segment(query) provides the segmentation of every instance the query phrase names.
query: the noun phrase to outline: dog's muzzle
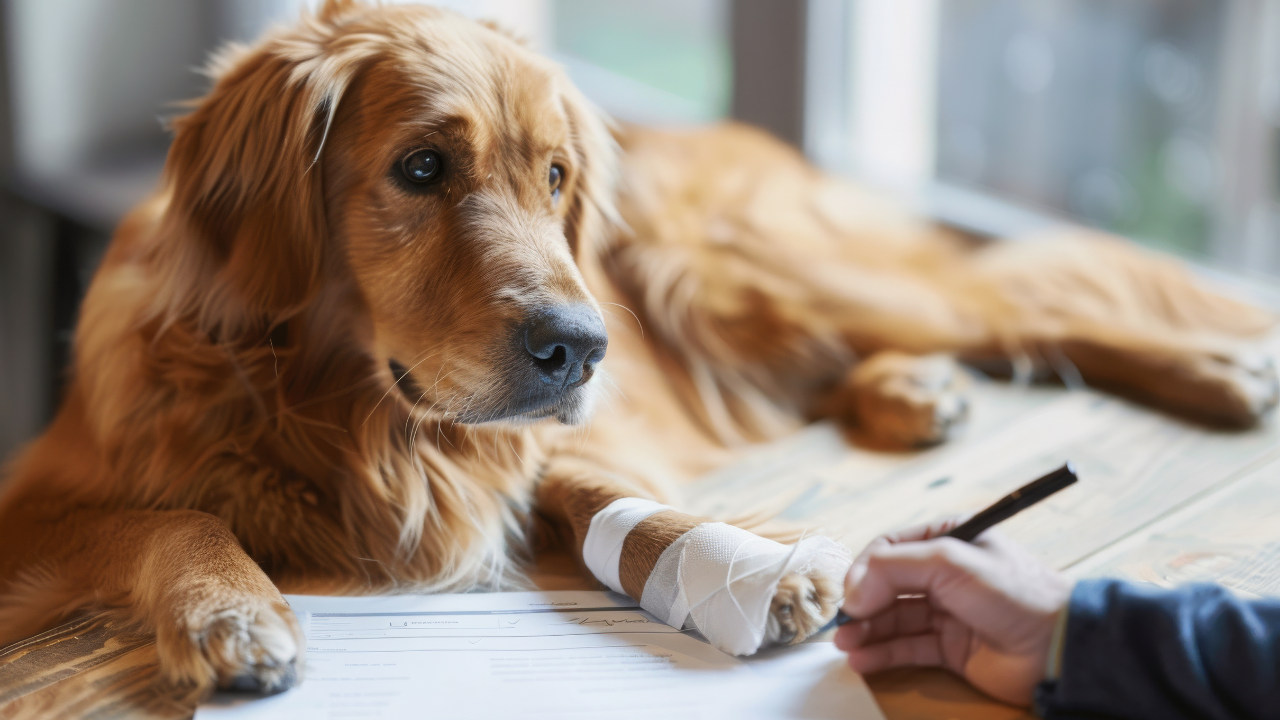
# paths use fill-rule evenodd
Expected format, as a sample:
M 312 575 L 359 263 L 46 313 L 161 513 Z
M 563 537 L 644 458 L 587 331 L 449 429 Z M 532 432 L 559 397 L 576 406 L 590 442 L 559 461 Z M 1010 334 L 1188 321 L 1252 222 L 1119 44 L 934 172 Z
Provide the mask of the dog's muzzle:
M 603 321 L 595 309 L 585 304 L 567 304 L 547 307 L 537 311 L 509 332 L 506 348 L 496 355 L 495 371 L 501 373 L 503 380 L 490 386 L 493 390 L 468 400 L 463 410 L 453 416 L 458 422 L 479 423 L 518 418 L 533 420 L 553 417 L 566 424 L 578 424 L 589 418 L 595 394 L 586 385 L 592 378 L 607 349 L 608 339 Z M 394 359 L 389 359 L 389 366 L 398 386 L 410 401 L 420 401 L 426 394 L 414 380 L 412 372 Z

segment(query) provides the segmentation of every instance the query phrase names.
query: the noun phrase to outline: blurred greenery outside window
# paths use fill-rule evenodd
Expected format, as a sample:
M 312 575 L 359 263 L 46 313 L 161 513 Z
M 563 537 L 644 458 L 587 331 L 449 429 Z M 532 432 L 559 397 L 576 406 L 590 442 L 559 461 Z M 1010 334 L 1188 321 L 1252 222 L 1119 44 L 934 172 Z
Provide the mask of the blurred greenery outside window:
M 605 109 L 620 118 L 644 122 L 707 122 L 725 117 L 729 110 L 732 74 L 728 24 L 728 0 L 650 0 L 641 4 L 632 0 L 552 0 L 552 32 L 556 58 L 565 64 L 574 80 Z

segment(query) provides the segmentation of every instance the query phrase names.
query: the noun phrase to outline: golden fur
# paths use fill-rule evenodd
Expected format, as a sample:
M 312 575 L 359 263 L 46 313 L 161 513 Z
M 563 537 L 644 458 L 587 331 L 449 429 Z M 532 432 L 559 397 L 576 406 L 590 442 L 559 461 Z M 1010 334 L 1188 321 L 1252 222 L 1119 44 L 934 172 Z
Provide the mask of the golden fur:
M 1251 358 L 1246 341 L 1271 327 L 1271 316 L 1200 289 L 1174 264 L 1099 235 L 987 246 L 955 237 L 809 167 L 795 152 L 755 130 L 730 124 L 680 133 L 608 127 L 555 67 L 495 30 L 440 10 L 336 0 L 294 27 L 219 56 L 211 92 L 180 120 L 159 191 L 123 221 L 84 301 L 68 390 L 55 422 L 10 466 L 0 505 L 0 645 L 88 609 L 117 612 L 157 636 L 162 668 L 177 682 L 282 688 L 295 680 L 301 636 L 279 590 L 360 593 L 514 587 L 533 545 L 560 542 L 577 554 L 591 516 L 615 498 L 633 495 L 676 501 L 679 483 L 731 460 L 744 442 L 772 438 L 819 416 L 835 417 L 877 444 L 898 447 L 941 441 L 965 413 L 964 385 L 951 357 L 1073 376 L 1209 422 L 1246 427 L 1275 405 L 1275 371 Z M 509 375 L 509 327 L 552 302 L 584 304 L 603 314 L 610 338 L 609 357 L 596 378 L 539 410 L 519 411 Z M 840 591 L 805 577 L 788 577 L 775 600 L 770 633 L 778 642 L 803 639 L 833 613 Z M 672 512 L 656 516 L 628 537 L 623 560 L 627 589 L 640 589 L 662 547 L 698 519 Z M 445 179 L 430 194 L 407 190 L 391 170 L 406 152 L 427 145 L 447 158 Z M 548 193 L 547 169 L 553 162 L 566 169 L 558 202 Z

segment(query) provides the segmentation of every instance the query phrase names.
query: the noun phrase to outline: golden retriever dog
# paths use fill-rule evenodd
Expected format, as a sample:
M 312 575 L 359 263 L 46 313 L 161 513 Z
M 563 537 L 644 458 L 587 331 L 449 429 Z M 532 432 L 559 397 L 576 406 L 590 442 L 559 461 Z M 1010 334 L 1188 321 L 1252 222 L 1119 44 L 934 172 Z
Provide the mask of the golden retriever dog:
M 298 24 L 216 58 L 211 91 L 178 121 L 160 188 L 122 222 L 82 304 L 67 391 L 52 426 L 8 465 L 0 503 L 0 644 L 16 641 L 80 612 L 107 612 L 154 636 L 163 673 L 188 687 L 283 688 L 298 680 L 302 636 L 280 592 L 378 593 L 517 588 L 534 549 L 559 545 L 578 556 L 592 515 L 616 499 L 633 496 L 678 503 L 680 483 L 729 462 L 751 443 L 774 438 L 817 418 L 835 418 L 875 446 L 910 447 L 943 441 L 967 411 L 958 359 L 1049 375 L 1054 370 L 1208 423 L 1249 427 L 1276 403 L 1275 371 L 1248 348 L 1272 317 L 1202 289 L 1178 266 L 1106 237 L 1079 234 L 1030 242 L 977 243 L 948 233 L 811 168 L 795 151 L 757 131 L 731 124 L 676 133 L 609 125 L 553 65 L 498 30 L 442 10 L 333 0 Z M 782 579 L 770 610 L 769 641 L 798 642 L 833 617 L 842 589 L 799 572 Z M 636 598 L 662 549 L 703 519 L 669 510 L 640 523 L 625 539 L 620 578 Z

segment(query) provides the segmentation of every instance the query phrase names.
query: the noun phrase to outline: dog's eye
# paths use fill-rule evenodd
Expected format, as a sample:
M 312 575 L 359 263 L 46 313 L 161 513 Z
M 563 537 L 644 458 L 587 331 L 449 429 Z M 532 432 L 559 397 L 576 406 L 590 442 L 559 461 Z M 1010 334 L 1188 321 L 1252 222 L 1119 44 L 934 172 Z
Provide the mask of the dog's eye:
M 438 178 L 441 172 L 443 163 L 438 153 L 430 150 L 419 150 L 405 157 L 401 163 L 401 169 L 405 178 L 414 183 L 428 183 Z
M 563 168 L 557 164 L 553 164 L 550 169 L 549 178 L 549 184 L 551 191 L 553 201 L 559 200 L 560 195 L 560 187 L 564 173 Z

